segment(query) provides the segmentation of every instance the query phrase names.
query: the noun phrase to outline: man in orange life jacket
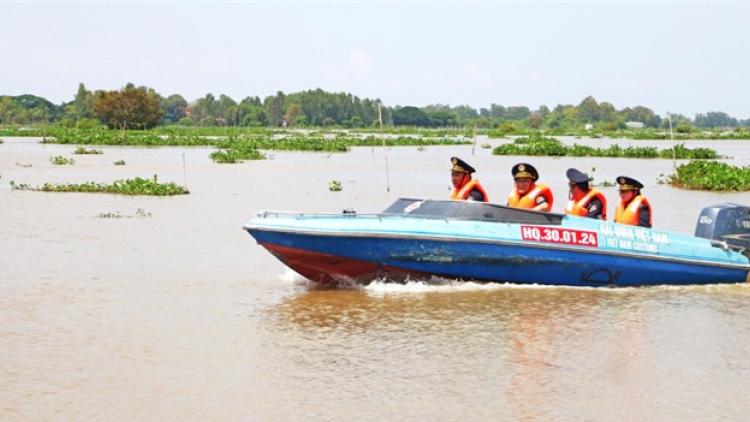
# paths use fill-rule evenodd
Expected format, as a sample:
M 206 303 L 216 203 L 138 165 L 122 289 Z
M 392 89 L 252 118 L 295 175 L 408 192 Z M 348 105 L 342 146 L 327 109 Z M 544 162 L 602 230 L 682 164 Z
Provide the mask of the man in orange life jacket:
M 462 160 L 456 157 L 452 157 L 451 160 L 452 165 L 451 170 L 451 178 L 453 187 L 451 197 L 451 199 L 473 201 L 488 202 L 488 196 L 485 190 L 480 184 L 478 180 L 472 179 L 471 174 L 475 172 L 475 169 Z
M 590 187 L 588 175 L 574 168 L 569 168 L 566 173 L 569 183 L 569 200 L 564 213 L 571 215 L 576 215 L 596 219 L 606 220 L 607 206 L 606 198 L 599 190 Z
M 535 183 L 539 177 L 537 170 L 531 165 L 527 163 L 520 163 L 513 166 L 511 171 L 514 181 L 514 186 L 509 195 L 507 205 L 512 207 L 532 209 L 542 211 L 550 211 L 553 203 L 553 196 L 551 191 L 547 185 Z
M 651 207 L 649 201 L 641 194 L 640 189 L 644 187 L 641 183 L 634 179 L 624 176 L 619 176 L 616 180 L 619 185 L 619 190 L 620 200 L 615 213 L 614 221 L 618 223 L 651 228 L 652 226 L 652 216 Z

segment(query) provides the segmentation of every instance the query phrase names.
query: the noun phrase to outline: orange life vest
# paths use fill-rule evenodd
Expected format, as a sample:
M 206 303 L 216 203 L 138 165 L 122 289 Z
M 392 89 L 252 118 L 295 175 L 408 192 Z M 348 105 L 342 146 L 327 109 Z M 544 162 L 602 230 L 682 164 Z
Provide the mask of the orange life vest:
M 472 179 L 459 189 L 453 188 L 451 196 L 451 199 L 458 200 L 466 200 L 469 196 L 472 190 L 476 189 L 480 191 L 484 198 L 484 202 L 488 202 L 488 196 L 486 192 L 477 179 Z
M 552 209 L 553 201 L 553 196 L 551 191 L 547 185 L 541 184 L 536 184 L 532 190 L 522 197 L 520 197 L 516 188 L 514 187 L 510 193 L 508 199 L 508 206 L 512 207 L 532 209 L 537 206 L 536 202 L 537 196 L 542 196 L 546 198 L 549 209 L 550 211 Z
M 625 207 L 621 199 L 615 212 L 615 222 L 618 223 L 639 226 L 639 211 L 641 204 L 645 204 L 651 210 L 649 201 L 644 196 L 640 195 L 636 197 Z M 649 227 L 652 227 L 652 214 L 650 211 L 649 216 Z
M 565 213 L 571 215 L 576 215 L 585 217 L 588 215 L 588 211 L 587 207 L 592 199 L 597 198 L 602 202 L 602 215 L 601 213 L 602 220 L 606 221 L 607 211 L 607 204 L 605 196 L 601 192 L 596 189 L 590 189 L 584 197 L 577 202 L 571 199 L 566 206 Z

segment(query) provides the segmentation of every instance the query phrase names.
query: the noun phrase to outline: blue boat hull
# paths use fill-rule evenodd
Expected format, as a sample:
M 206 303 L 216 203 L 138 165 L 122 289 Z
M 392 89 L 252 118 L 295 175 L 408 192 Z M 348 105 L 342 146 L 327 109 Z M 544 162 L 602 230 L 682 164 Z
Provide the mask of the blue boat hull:
M 433 276 L 452 279 L 572 286 L 635 286 L 669 284 L 737 283 L 747 281 L 748 269 L 739 267 L 718 267 L 714 265 L 665 258 L 657 259 L 581 251 L 475 242 L 377 237 L 343 237 L 257 230 L 250 232 L 261 245 L 272 251 L 285 251 L 276 255 L 284 262 L 292 264 L 301 253 L 301 262 L 291 267 L 314 281 L 325 283 L 347 280 L 364 283 L 378 279 L 401 280 L 405 278 L 416 279 Z M 312 270 L 299 266 L 315 266 Z
M 635 286 L 669 284 L 706 284 L 747 282 L 750 271 L 750 259 L 722 243 L 702 238 L 576 217 L 514 209 L 492 204 L 469 204 L 461 201 L 399 200 L 383 213 L 371 215 L 317 215 L 262 213 L 243 227 L 263 246 L 288 266 L 309 279 L 321 283 L 348 282 L 367 283 L 377 279 L 394 280 L 440 277 L 450 279 L 574 286 Z

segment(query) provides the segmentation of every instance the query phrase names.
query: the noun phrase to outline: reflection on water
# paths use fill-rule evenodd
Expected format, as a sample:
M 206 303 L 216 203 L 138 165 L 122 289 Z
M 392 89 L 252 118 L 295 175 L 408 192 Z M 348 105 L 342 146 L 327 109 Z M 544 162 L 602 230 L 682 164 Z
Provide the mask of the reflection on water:
M 297 386 L 356 401 L 365 408 L 377 409 L 376 397 L 410 395 L 427 398 L 441 397 L 424 405 L 409 403 L 421 415 L 438 420 L 452 420 L 445 416 L 454 408 L 471 409 L 474 419 L 541 420 L 607 420 L 613 412 L 629 420 L 643 420 L 661 414 L 668 418 L 688 406 L 691 413 L 710 417 L 723 406 L 724 399 L 744 401 L 744 393 L 736 390 L 737 381 L 746 385 L 742 375 L 722 367 L 730 361 L 743 363 L 750 346 L 716 356 L 722 344 L 736 344 L 730 333 L 747 326 L 747 321 L 737 315 L 731 316 L 731 325 L 702 339 L 689 334 L 697 328 L 683 326 L 700 320 L 702 325 L 727 324 L 723 311 L 728 303 L 738 304 L 750 296 L 750 289 L 745 286 L 624 289 L 619 290 L 458 284 L 426 291 L 422 283 L 403 285 L 356 290 L 304 289 L 265 311 L 269 342 L 283 345 L 275 349 L 283 361 L 301 363 L 306 375 Z M 673 396 L 663 388 L 677 388 L 689 397 L 709 395 L 700 406 L 684 401 L 665 403 L 662 398 Z M 339 391 L 341 384 L 367 381 L 367 393 Z M 689 360 L 698 367 L 675 372 L 674 358 Z M 409 420 L 402 415 L 385 413 L 385 419 Z M 713 374 L 705 380 L 697 374 L 712 368 Z M 322 404 L 319 417 L 335 411 Z M 687 358 L 700 349 L 701 355 Z M 700 385 L 689 384 L 701 378 Z
M 208 160 L 209 148 L 148 149 L 105 147 L 102 155 L 76 157 L 76 166 L 52 166 L 48 157 L 69 154 L 73 147 L 6 140 L 0 149 L 0 421 L 77 420 L 285 421 L 290 420 L 461 421 L 513 420 L 544 421 L 743 420 L 750 411 L 750 285 L 622 289 L 586 289 L 443 282 L 435 284 L 373 284 L 365 288 L 321 289 L 287 276 L 284 267 L 240 229 L 243 223 L 261 209 L 337 212 L 346 207 L 366 212 L 379 211 L 399 197 L 449 197 L 448 157 L 458 155 L 470 162 L 492 198 L 503 200 L 511 186 L 509 170 L 520 157 L 498 157 L 483 149 L 472 155 L 470 146 L 389 149 L 390 191 L 386 193 L 382 151 L 364 147 L 345 154 L 274 153 L 274 159 L 222 167 Z M 657 160 L 528 157 L 561 200 L 564 196 L 566 168 L 595 169 L 595 181 L 612 180 L 621 172 L 639 176 L 655 209 L 656 227 L 691 234 L 701 207 L 714 202 L 748 202 L 746 193 L 685 192 L 655 182 L 660 174 L 671 172 L 672 162 Z M 152 175 L 156 173 L 161 181 L 186 182 L 192 194 L 172 199 L 10 191 L 8 181 L 31 184 L 97 182 Z M 749 164 L 750 142 L 710 144 L 737 166 Z M 110 219 L 98 218 L 101 213 L 133 214 L 142 208 L 150 217 Z M 327 191 L 330 180 L 342 180 L 342 192 Z M 613 188 L 603 188 L 610 199 L 616 196 Z M 123 158 L 127 166 L 111 164 Z

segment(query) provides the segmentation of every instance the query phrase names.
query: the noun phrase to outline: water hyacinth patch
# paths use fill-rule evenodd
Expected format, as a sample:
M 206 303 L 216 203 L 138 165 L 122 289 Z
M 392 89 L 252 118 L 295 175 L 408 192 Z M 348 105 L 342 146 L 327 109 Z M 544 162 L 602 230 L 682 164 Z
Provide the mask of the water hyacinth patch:
M 53 156 L 55 157 L 50 157 L 49 160 L 52 164 L 57 165 L 73 165 L 75 164 L 75 160 L 71 158 L 71 159 L 61 156 Z
M 242 162 L 246 160 L 261 160 L 266 158 L 265 155 L 256 149 L 252 145 L 244 144 L 238 144 L 223 150 L 216 151 L 210 154 L 210 158 L 216 163 L 229 164 Z
M 682 144 L 660 151 L 655 147 L 631 147 L 623 148 L 616 144 L 606 148 L 597 148 L 576 144 L 568 147 L 555 138 L 530 137 L 532 138 L 520 138 L 513 144 L 507 144 L 496 147 L 493 151 L 493 155 L 517 155 L 540 156 L 558 156 L 631 158 L 696 159 L 714 159 L 719 157 L 715 150 L 704 148 L 689 149 Z
M 679 188 L 697 190 L 720 191 L 746 191 L 750 190 L 750 167 L 736 167 L 725 163 L 714 161 L 693 161 L 676 167 L 676 173 L 671 174 L 668 178 L 668 183 Z
M 150 217 L 152 216 L 150 212 L 146 212 L 143 208 L 138 208 L 134 215 L 124 215 L 117 211 L 113 213 L 112 212 L 106 213 L 100 213 L 98 217 L 101 218 L 139 218 Z
M 12 190 L 24 190 L 50 192 L 68 192 L 91 193 L 107 193 L 134 196 L 168 196 L 186 194 L 190 194 L 187 189 L 172 182 L 166 183 L 159 183 L 155 174 L 152 179 L 145 179 L 137 177 L 133 179 L 117 180 L 111 184 L 105 184 L 94 182 L 87 182 L 80 184 L 56 184 L 46 183 L 39 187 L 32 187 L 27 184 L 15 184 L 12 180 L 10 184 Z
M 73 151 L 73 154 L 81 155 L 81 154 L 85 155 L 92 154 L 96 155 L 101 154 L 104 152 L 100 149 L 87 149 L 83 147 L 80 147 Z

